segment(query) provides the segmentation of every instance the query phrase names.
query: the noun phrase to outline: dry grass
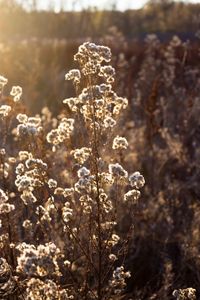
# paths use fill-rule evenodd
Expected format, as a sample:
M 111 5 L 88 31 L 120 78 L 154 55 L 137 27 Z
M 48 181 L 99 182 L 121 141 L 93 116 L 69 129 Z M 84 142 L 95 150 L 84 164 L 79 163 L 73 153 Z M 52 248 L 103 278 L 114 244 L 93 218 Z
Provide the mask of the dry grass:
M 197 290 L 197 300 L 199 296 L 199 234 L 200 192 L 198 183 L 200 178 L 199 159 L 200 148 L 199 137 L 199 113 L 200 109 L 199 88 L 200 77 L 199 68 L 199 44 L 184 44 L 177 36 L 164 45 L 153 35 L 148 36 L 144 45 L 127 43 L 124 37 L 117 32 L 103 38 L 100 43 L 110 45 L 114 54 L 112 61 L 116 71 L 115 90 L 129 99 L 129 106 L 120 118 L 116 118 L 118 126 L 112 130 L 103 128 L 106 115 L 106 109 L 101 112 L 98 101 L 81 110 L 81 102 L 73 113 L 66 104 L 55 109 L 59 114 L 55 117 L 46 109 L 40 114 L 41 124 L 35 129 L 38 134 L 20 138 L 13 130 L 18 124 L 16 118 L 19 113 L 30 114 L 21 103 L 13 104 L 13 100 L 2 95 L 1 104 L 11 105 L 12 109 L 7 118 L 1 119 L 1 148 L 6 148 L 6 154 L 1 154 L 1 187 L 9 198 L 10 204 L 16 207 L 14 211 L 4 215 L 1 230 L 2 255 L 12 267 L 12 274 L 19 276 L 18 281 L 22 286 L 16 293 L 24 292 L 25 297 L 30 297 L 27 293 L 27 286 L 32 278 L 37 279 L 36 288 L 42 291 L 50 290 L 47 280 L 52 280 L 59 288 L 59 294 L 64 288 L 70 295 L 72 288 L 76 299 L 117 299 L 117 296 L 108 295 L 112 290 L 109 284 L 113 269 L 123 264 L 126 270 L 130 270 L 132 277 L 127 280 L 127 286 L 121 297 L 125 299 L 194 299 L 193 290 L 185 290 L 191 286 Z M 100 221 L 103 217 L 100 204 L 99 177 L 97 167 L 108 171 L 108 164 L 120 163 L 129 174 L 139 169 L 147 181 L 141 198 L 135 206 L 122 201 L 124 195 L 129 189 L 122 180 L 112 183 L 109 188 L 104 188 L 113 207 L 105 214 L 105 221 L 117 219 L 117 224 L 104 235 L 101 231 Z M 22 193 L 14 184 L 16 177 L 15 170 L 20 161 L 19 150 L 29 151 L 35 159 L 41 159 L 47 166 L 44 170 L 36 163 L 39 179 L 42 184 L 33 189 L 37 202 L 26 205 L 20 198 Z M 74 154 L 70 151 L 84 147 L 89 148 L 82 151 L 89 160 L 83 163 L 94 177 L 95 191 L 91 198 L 96 204 L 87 206 L 91 200 L 78 201 L 79 197 L 65 198 L 67 191 L 49 187 L 48 179 L 56 179 L 59 188 L 69 189 L 78 182 L 77 173 L 81 163 L 74 160 Z M 37 246 L 52 241 L 62 253 L 53 253 L 48 268 L 32 271 L 19 267 L 20 251 L 8 245 L 25 242 Z M 45 65 L 33 64 L 36 73 L 43 80 L 45 88 L 41 85 L 41 95 L 50 95 L 52 90 L 54 100 L 57 92 L 62 99 L 73 96 L 70 103 L 77 103 L 71 86 L 67 85 L 68 89 L 63 88 L 63 70 L 59 69 L 59 63 L 55 60 L 46 71 Z M 68 137 L 52 147 L 45 137 L 53 130 L 58 134 L 63 118 L 75 119 L 73 134 Z M 101 242 L 112 236 L 112 232 L 120 236 L 120 242 L 113 249 L 115 255 L 119 256 L 118 261 L 111 264 L 108 257 L 112 252 Z M 33 96 L 34 102 L 40 92 L 35 80 L 31 75 L 28 83 L 25 78 L 23 100 L 27 103 L 26 94 Z M 99 79 L 93 82 L 94 76 L 84 74 L 82 83 L 74 84 L 78 96 L 83 88 L 100 84 Z M 117 135 L 128 138 L 129 148 L 119 151 L 112 149 L 112 141 Z M 65 228 L 62 218 L 64 206 L 67 216 L 73 210 L 70 228 Z M 49 55 L 47 44 L 38 49 L 37 61 Z M 59 43 L 51 48 L 53 53 L 65 53 L 67 46 Z M 8 57 L 4 51 L 4 74 L 11 74 L 13 66 L 6 72 L 7 59 L 13 60 L 12 49 Z M 88 92 L 92 98 L 97 100 L 94 87 Z M 57 262 L 63 276 L 56 275 Z M 96 129 L 96 116 L 103 127 Z M 39 276 L 27 276 L 31 272 L 41 272 Z M 19 49 L 21 63 L 25 52 Z M 34 225 L 31 230 L 28 222 L 21 224 L 27 219 Z M 75 45 L 70 45 L 70 53 L 74 52 Z M 9 86 L 3 90 L 8 94 Z M 23 75 L 19 81 L 22 86 Z M 50 274 L 41 273 L 51 270 Z M 51 290 L 55 289 L 51 281 Z M 62 264 L 66 260 L 65 268 Z M 49 102 L 53 103 L 48 96 Z

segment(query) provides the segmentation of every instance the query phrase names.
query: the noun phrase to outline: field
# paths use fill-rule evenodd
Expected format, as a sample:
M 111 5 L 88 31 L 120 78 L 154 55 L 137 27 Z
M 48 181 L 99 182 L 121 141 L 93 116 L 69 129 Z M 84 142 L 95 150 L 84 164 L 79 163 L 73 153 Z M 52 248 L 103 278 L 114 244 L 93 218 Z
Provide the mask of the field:
M 175 3 L 168 1 L 153 1 L 142 10 L 121 12 L 113 11 L 108 12 L 91 11 L 60 13 L 49 12 L 25 11 L 12 1 L 5 3 L 0 1 L 0 125 L 0 299 L 17 300 L 93 300 L 169 300 L 200 299 L 200 118 L 200 40 L 199 25 L 200 5 Z

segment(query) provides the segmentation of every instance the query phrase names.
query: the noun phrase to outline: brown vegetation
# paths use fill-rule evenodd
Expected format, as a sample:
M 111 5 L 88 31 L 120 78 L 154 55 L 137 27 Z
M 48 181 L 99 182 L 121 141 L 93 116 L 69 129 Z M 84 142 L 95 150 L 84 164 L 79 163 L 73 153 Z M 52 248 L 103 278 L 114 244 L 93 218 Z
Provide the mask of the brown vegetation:
M 34 205 L 30 210 L 24 207 L 19 193 L 14 185 L 15 176 L 14 169 L 9 171 L 9 177 L 5 180 L 6 164 L 18 163 L 9 161 L 9 157 L 17 157 L 19 150 L 24 149 L 32 152 L 48 164 L 47 178 L 52 178 L 55 173 L 60 186 L 69 187 L 69 182 L 75 180 L 78 168 L 78 164 L 73 164 L 73 158 L 65 152 L 68 148 L 89 143 L 88 127 L 84 129 L 82 117 L 76 120 L 78 125 L 70 143 L 66 142 L 55 154 L 45 142 L 45 135 L 58 125 L 64 116 L 72 118 L 72 111 L 65 105 L 61 104 L 61 100 L 74 96 L 72 85 L 63 82 L 65 71 L 74 67 L 73 56 L 82 39 L 93 40 L 110 47 L 113 55 L 112 64 L 116 70 L 114 87 L 118 94 L 128 98 L 129 105 L 125 113 L 118 120 L 118 128 L 108 137 L 111 141 L 116 135 L 126 136 L 129 143 L 129 149 L 115 154 L 117 159 L 128 172 L 140 170 L 146 181 L 141 197 L 130 215 L 130 207 L 120 203 L 117 213 L 119 224 L 116 229 L 123 240 L 129 242 L 123 257 L 126 270 L 130 270 L 132 275 L 127 281 L 127 287 L 122 299 L 155 299 L 159 300 L 182 299 L 194 299 L 193 290 L 185 289 L 191 287 L 197 290 L 197 300 L 200 296 L 199 245 L 200 188 L 198 183 L 200 179 L 200 140 L 199 136 L 200 90 L 199 46 L 198 31 L 198 21 L 194 16 L 198 16 L 199 5 L 167 4 L 167 6 L 151 4 L 141 11 L 113 12 L 103 12 L 61 13 L 57 15 L 45 12 L 32 12 L 28 14 L 19 8 L 19 28 L 14 28 L 12 24 L 0 47 L 0 73 L 10 80 L 3 93 L 8 96 L 12 86 L 18 84 L 23 87 L 23 104 L 14 105 L 11 98 L 2 97 L 0 105 L 5 104 L 12 106 L 12 114 L 1 128 L 1 148 L 6 148 L 6 156 L 1 153 L 1 169 L 2 176 L 1 187 L 9 196 L 11 191 L 17 193 L 10 203 L 17 201 L 20 220 L 34 220 Z M 53 218 L 51 230 L 44 234 L 44 228 L 39 226 L 28 236 L 23 226 L 18 226 L 16 219 L 6 217 L 3 229 L 8 231 L 9 243 L 15 243 L 12 228 L 18 228 L 16 237 L 30 244 L 36 238 L 35 245 L 49 241 L 49 237 L 63 247 L 56 232 L 64 239 L 57 221 Z M 27 139 L 19 140 L 8 130 L 17 126 L 16 116 L 20 113 L 28 114 L 39 113 L 44 106 L 48 106 L 53 115 L 46 108 L 41 115 L 45 133 L 38 136 L 35 144 Z M 101 279 L 90 277 L 91 263 L 98 264 L 101 260 L 100 255 L 92 260 L 87 259 L 86 252 L 75 262 L 73 268 L 74 273 L 80 281 L 73 283 L 84 286 L 84 296 L 88 286 L 98 286 L 98 299 L 103 299 L 100 291 Z M 13 275 L 20 275 L 16 271 L 17 261 L 12 249 L 7 245 L 1 254 L 13 268 Z M 163 41 L 160 32 L 187 32 L 193 41 L 183 41 L 177 36 L 172 35 Z M 48 202 L 50 192 L 45 184 L 45 190 L 36 191 L 40 206 Z M 43 32 L 42 22 L 46 22 L 45 18 L 53 18 L 49 29 Z M 107 162 L 113 159 L 111 145 L 104 157 Z M 113 202 L 116 197 L 123 197 L 115 187 L 111 192 Z M 60 286 L 72 285 L 73 275 L 70 280 L 59 281 Z M 139 34 L 157 31 L 158 35 L 146 34 L 144 41 Z M 87 284 L 83 284 L 82 277 L 87 268 Z M 84 241 L 84 223 L 80 227 L 82 231 L 80 237 Z M 0 20 L 5 25 L 7 12 L 0 12 L 5 15 Z M 101 147 L 107 137 L 104 132 L 101 137 Z M 127 236 L 127 232 L 134 223 L 134 230 Z M 93 173 L 95 173 L 95 160 L 91 164 Z M 25 21 L 28 25 L 24 31 L 21 30 Z M 40 26 L 33 30 L 33 21 Z M 72 27 L 66 26 L 67 22 L 74 22 Z M 16 291 L 15 279 L 11 290 Z M 58 205 L 61 196 L 57 195 L 56 201 Z M 12 274 L 8 265 L 6 274 Z M 65 174 L 65 170 L 71 170 L 70 174 Z M 93 153 L 97 154 L 94 144 Z M 59 203 L 58 211 L 63 208 Z M 13 11 L 13 18 L 18 15 Z M 117 26 L 106 29 L 113 24 Z M 87 21 L 87 25 L 81 26 Z M 16 32 L 20 32 L 18 38 Z M 96 14 L 94 18 L 90 16 Z

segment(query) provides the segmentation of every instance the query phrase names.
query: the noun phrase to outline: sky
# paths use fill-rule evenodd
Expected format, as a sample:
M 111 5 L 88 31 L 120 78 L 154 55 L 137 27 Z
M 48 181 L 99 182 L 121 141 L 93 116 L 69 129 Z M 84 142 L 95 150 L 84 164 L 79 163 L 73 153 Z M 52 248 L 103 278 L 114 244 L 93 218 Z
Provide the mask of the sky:
M 16 0 L 20 3 L 23 3 L 24 6 L 28 5 L 34 2 L 35 1 L 37 4 L 38 9 L 43 10 L 50 8 L 51 8 L 55 9 L 55 11 L 60 11 L 61 7 L 67 10 L 81 10 L 81 9 L 90 7 L 105 8 L 109 9 L 113 7 L 114 3 L 115 4 L 117 9 L 122 10 L 122 11 L 128 9 L 137 9 L 143 7 L 144 5 L 147 1 L 146 0 Z M 200 3 L 200 0 L 187 0 L 183 2 L 196 3 Z

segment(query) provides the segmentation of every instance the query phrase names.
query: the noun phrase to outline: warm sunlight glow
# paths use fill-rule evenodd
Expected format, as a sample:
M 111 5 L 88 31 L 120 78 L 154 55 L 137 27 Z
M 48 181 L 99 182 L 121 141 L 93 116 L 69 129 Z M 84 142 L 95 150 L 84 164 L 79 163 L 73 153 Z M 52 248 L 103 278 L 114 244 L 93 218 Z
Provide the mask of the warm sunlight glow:
M 67 1 L 61 0 L 51 0 L 53 1 L 47 0 L 29 1 L 25 0 L 18 0 L 18 2 L 23 4 L 23 6 L 27 8 L 29 7 L 31 3 L 34 3 L 37 7 L 37 8 L 41 10 L 52 9 L 52 8 L 56 11 L 60 11 L 61 9 L 68 10 L 76 10 L 78 11 L 82 9 L 86 9 L 89 7 L 103 9 L 110 9 L 114 8 L 123 11 L 127 9 L 138 9 L 143 7 L 148 1 L 144 0 L 122 0 L 124 1 L 118 0 L 103 0 L 99 1 L 93 0 L 71 0 Z M 193 3 L 200 3 L 200 0 L 187 0 L 182 2 Z

